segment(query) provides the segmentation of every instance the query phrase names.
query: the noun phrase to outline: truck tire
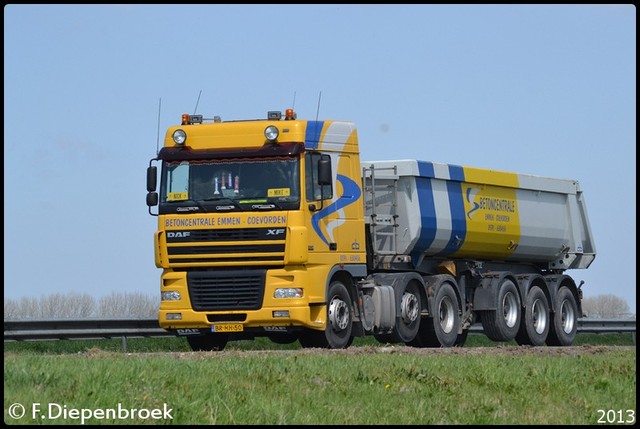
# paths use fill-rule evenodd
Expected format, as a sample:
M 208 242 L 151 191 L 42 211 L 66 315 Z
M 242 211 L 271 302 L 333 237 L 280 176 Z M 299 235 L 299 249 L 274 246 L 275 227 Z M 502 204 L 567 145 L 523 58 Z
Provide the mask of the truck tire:
M 384 344 L 391 343 L 402 343 L 409 344 L 418 334 L 421 321 L 422 301 L 420 290 L 421 285 L 415 281 L 411 281 L 407 284 L 405 284 L 403 289 L 400 294 L 396 295 L 397 306 L 396 313 L 397 314 L 394 326 L 392 332 L 373 334 L 377 341 Z
M 415 339 L 406 344 L 416 347 L 450 347 L 454 346 L 458 338 L 458 332 L 460 323 L 459 308 L 456 294 L 453 287 L 450 283 L 446 282 L 440 285 L 433 300 L 433 316 L 422 319 Z
M 227 334 L 205 334 L 207 335 L 188 336 L 186 337 L 189 345 L 193 351 L 222 351 L 225 347 L 227 343 L 229 338 Z
M 517 287 L 511 279 L 505 277 L 498 287 L 496 310 L 486 310 L 481 312 L 481 322 L 486 336 L 494 341 L 510 341 L 514 339 L 518 332 L 520 326 L 521 316 L 521 305 Z
M 411 281 L 406 285 L 402 295 L 401 301 L 399 304 L 400 309 L 396 323 L 396 330 L 402 342 L 408 343 L 414 339 L 418 333 L 421 321 L 422 301 L 420 291 L 420 286 L 416 281 Z
M 353 341 L 352 334 L 352 302 L 347 289 L 341 281 L 333 281 L 329 287 L 327 305 L 327 321 L 325 330 L 321 331 L 308 329 L 300 334 L 299 341 L 303 348 L 315 347 L 319 348 L 342 349 L 347 348 Z
M 537 286 L 532 286 L 529 291 L 525 299 L 524 313 L 523 313 L 518 333 L 515 338 L 517 344 L 522 345 L 543 346 L 547 338 L 551 324 L 549 305 L 546 296 L 541 288 Z
M 561 286 L 556 297 L 555 311 L 553 314 L 549 332 L 547 339 L 547 345 L 552 346 L 570 346 L 575 339 L 577 332 L 577 316 L 578 318 L 577 304 L 574 296 L 566 286 Z
M 454 344 L 455 347 L 463 347 L 465 343 L 468 336 L 469 330 L 470 329 L 464 329 L 460 335 L 459 333 Z

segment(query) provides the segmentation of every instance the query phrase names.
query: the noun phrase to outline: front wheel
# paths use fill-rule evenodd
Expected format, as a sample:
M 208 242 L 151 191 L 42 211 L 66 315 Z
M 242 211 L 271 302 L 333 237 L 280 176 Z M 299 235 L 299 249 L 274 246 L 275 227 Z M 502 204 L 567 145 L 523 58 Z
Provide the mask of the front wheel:
M 565 285 L 557 291 L 555 311 L 553 315 L 553 322 L 550 327 L 549 334 L 546 341 L 549 346 L 570 346 L 573 342 L 577 333 L 577 318 L 578 313 L 576 299 L 569 289 Z
M 352 301 L 345 285 L 339 281 L 333 281 L 330 286 L 328 293 L 327 318 L 326 327 L 324 331 L 311 330 L 309 329 L 300 334 L 299 343 L 305 348 L 312 347 L 336 349 L 343 349 L 348 347 L 353 341 L 352 334 Z

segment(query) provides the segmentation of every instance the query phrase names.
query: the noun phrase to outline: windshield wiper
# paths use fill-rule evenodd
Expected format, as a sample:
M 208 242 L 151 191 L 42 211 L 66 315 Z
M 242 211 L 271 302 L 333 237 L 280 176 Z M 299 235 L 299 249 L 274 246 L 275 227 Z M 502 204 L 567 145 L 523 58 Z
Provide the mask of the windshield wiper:
M 269 210 L 277 208 L 277 209 L 281 209 L 281 206 L 274 202 L 264 202 L 266 203 L 258 204 L 252 204 L 251 207 L 252 210 Z
M 199 209 L 203 210 L 204 212 L 208 212 L 208 210 L 197 200 L 195 200 L 190 198 L 188 199 L 174 200 L 170 201 L 170 203 L 174 203 L 191 202 L 195 203 Z M 177 206 L 176 211 L 182 212 L 180 211 L 194 211 L 192 210 L 197 208 L 195 207 L 178 207 Z
M 216 205 L 216 210 L 229 210 L 238 209 L 242 210 L 241 206 L 235 201 L 230 198 L 226 197 L 210 197 L 208 198 L 202 199 L 199 201 L 206 202 L 216 201 L 228 203 L 230 204 L 226 205 Z

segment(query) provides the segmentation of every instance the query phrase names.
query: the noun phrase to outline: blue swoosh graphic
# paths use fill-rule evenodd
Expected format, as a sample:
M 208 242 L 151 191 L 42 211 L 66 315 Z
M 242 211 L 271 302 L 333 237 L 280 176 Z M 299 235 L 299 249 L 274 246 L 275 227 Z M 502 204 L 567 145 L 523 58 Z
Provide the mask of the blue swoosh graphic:
M 361 191 L 358 185 L 354 181 L 343 175 L 338 174 L 336 177 L 338 181 L 342 184 L 343 190 L 343 194 L 335 201 L 312 216 L 311 221 L 313 228 L 320 238 L 328 245 L 329 245 L 328 239 L 324 235 L 321 230 L 319 223 L 322 219 L 339 210 L 357 201 L 361 195 Z
M 470 193 L 472 189 L 473 188 L 468 188 L 466 194 L 466 198 L 469 203 L 474 205 L 474 208 L 470 210 L 467 214 L 467 216 L 471 221 L 471 213 L 472 213 L 481 207 L 480 206 L 478 203 L 470 201 Z

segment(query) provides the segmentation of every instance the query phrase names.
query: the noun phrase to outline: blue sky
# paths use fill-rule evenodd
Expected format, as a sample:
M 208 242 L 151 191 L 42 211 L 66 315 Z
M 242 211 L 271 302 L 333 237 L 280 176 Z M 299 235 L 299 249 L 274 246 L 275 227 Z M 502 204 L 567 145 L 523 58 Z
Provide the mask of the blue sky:
M 568 272 L 578 281 L 585 280 L 584 297 L 611 293 L 626 300 L 635 313 L 636 287 L 636 9 L 631 5 L 92 5 L 9 5 L 4 7 L 4 289 L 5 299 L 71 291 L 101 296 L 116 292 L 158 293 L 160 271 L 154 265 L 153 236 L 158 219 L 149 215 L 145 202 L 145 169 L 156 152 L 159 125 L 161 139 L 166 128 L 179 123 L 181 113 L 201 113 L 229 120 L 265 117 L 267 111 L 295 107 L 299 119 L 353 120 L 358 128 L 362 160 L 413 159 L 579 180 L 584 193 L 598 256 L 589 269 Z

